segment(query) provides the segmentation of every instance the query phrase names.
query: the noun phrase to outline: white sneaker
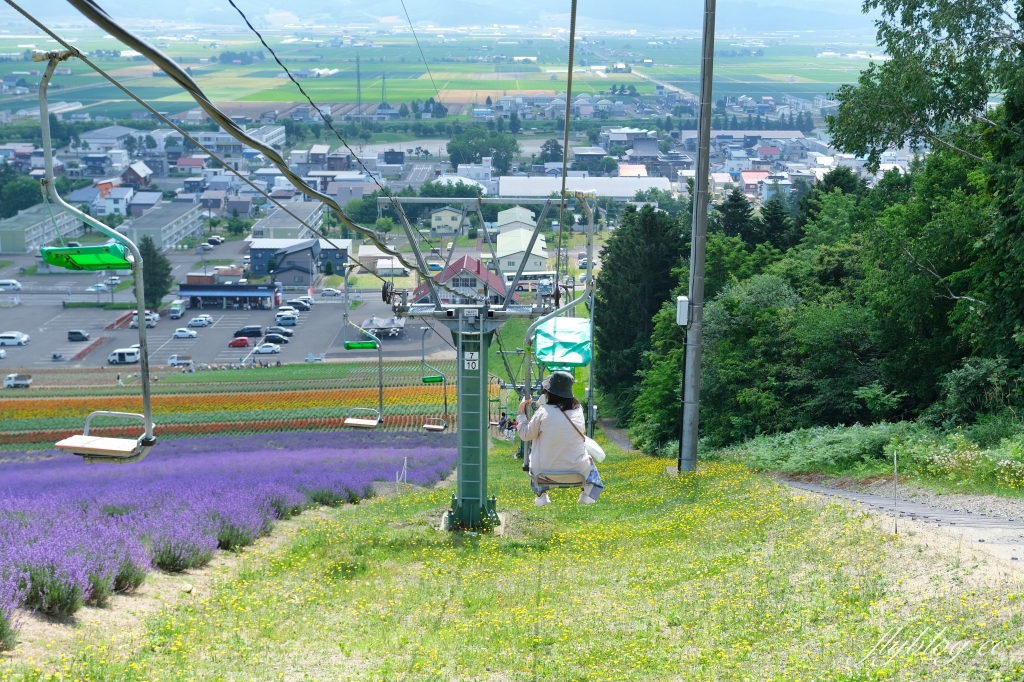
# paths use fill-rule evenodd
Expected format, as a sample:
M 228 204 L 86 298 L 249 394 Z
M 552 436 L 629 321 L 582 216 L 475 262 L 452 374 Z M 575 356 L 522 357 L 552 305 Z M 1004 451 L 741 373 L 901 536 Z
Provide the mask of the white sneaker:
M 551 502 L 547 492 L 542 494 L 535 497 L 535 506 L 540 507 L 545 506 Z
M 585 492 L 581 492 L 578 501 L 581 504 L 588 505 L 597 503 L 596 501 L 588 496 Z

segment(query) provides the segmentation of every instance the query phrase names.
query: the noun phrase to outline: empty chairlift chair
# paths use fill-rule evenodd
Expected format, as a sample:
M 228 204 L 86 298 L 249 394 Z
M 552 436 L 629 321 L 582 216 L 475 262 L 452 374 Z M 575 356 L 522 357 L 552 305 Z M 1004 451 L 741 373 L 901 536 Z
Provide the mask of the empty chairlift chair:
M 344 419 L 343 426 L 356 428 L 375 429 L 383 422 L 383 358 L 381 344 L 379 338 L 355 324 L 350 322 L 349 324 L 372 340 L 348 341 L 344 343 L 345 350 L 371 350 L 376 349 L 378 353 L 378 408 L 351 408 L 350 415 Z
M 425 362 L 425 337 L 431 331 L 431 327 L 423 327 L 421 338 L 421 360 L 424 370 L 429 369 L 437 374 L 432 375 L 428 375 L 424 372 L 421 376 L 422 383 L 427 384 L 442 384 L 443 388 L 444 410 L 444 418 L 427 417 L 423 425 L 424 430 L 434 432 L 444 432 L 448 427 L 449 421 L 449 417 L 447 397 L 447 380 L 446 375 L 438 369 Z

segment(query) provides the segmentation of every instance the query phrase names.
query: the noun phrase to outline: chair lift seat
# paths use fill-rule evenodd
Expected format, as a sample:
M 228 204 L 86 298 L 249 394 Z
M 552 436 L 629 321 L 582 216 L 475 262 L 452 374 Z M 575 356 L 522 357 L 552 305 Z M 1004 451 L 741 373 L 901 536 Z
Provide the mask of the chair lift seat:
M 376 428 L 380 421 L 376 419 L 362 419 L 349 417 L 344 420 L 343 425 L 361 428 Z
M 73 435 L 54 444 L 56 448 L 81 455 L 96 455 L 110 457 L 129 457 L 135 454 L 142 447 L 140 441 L 133 439 L 116 438 L 82 435 Z
M 550 472 L 540 472 L 532 476 L 534 485 L 558 488 L 581 488 L 586 482 L 586 477 L 576 471 L 552 471 Z
M 423 426 L 424 430 L 435 432 L 443 432 L 447 427 L 447 422 L 445 419 L 437 418 L 427 418 Z

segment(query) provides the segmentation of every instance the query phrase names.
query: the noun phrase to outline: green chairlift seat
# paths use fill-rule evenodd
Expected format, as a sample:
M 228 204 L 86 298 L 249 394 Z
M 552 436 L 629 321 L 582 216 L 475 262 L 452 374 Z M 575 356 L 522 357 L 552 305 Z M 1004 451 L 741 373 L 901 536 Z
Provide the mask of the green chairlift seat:
M 75 247 L 43 247 L 39 250 L 45 263 L 70 270 L 87 271 L 120 270 L 134 270 L 134 259 L 124 244 L 116 242 L 111 242 L 106 244 Z

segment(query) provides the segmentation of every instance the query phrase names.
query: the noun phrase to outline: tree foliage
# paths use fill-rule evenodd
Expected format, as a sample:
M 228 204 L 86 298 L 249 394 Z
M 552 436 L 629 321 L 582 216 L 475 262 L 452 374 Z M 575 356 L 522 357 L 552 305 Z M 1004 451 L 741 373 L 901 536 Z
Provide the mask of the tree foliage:
M 510 171 L 513 159 L 521 151 L 518 143 L 512 135 L 494 131 L 490 131 L 483 127 L 474 125 L 469 127 L 462 133 L 453 135 L 446 148 L 453 166 L 470 163 L 480 163 L 484 157 L 491 157 L 492 165 L 500 174 L 505 175 Z
M 639 211 L 629 206 L 622 217 L 621 225 L 612 235 L 601 252 L 602 267 L 597 277 L 597 304 L 595 320 L 595 351 L 602 359 L 596 364 L 595 379 L 597 386 L 613 397 L 617 416 L 621 419 L 628 418 L 637 371 L 641 368 L 644 354 L 650 347 L 655 315 L 676 285 L 673 273 L 686 249 L 679 223 L 666 213 L 645 206 Z
M 172 272 L 173 267 L 169 259 L 160 253 L 151 237 L 145 235 L 139 242 L 138 247 L 144 263 L 143 279 L 147 307 L 157 308 L 165 295 L 169 293 L 174 283 Z

